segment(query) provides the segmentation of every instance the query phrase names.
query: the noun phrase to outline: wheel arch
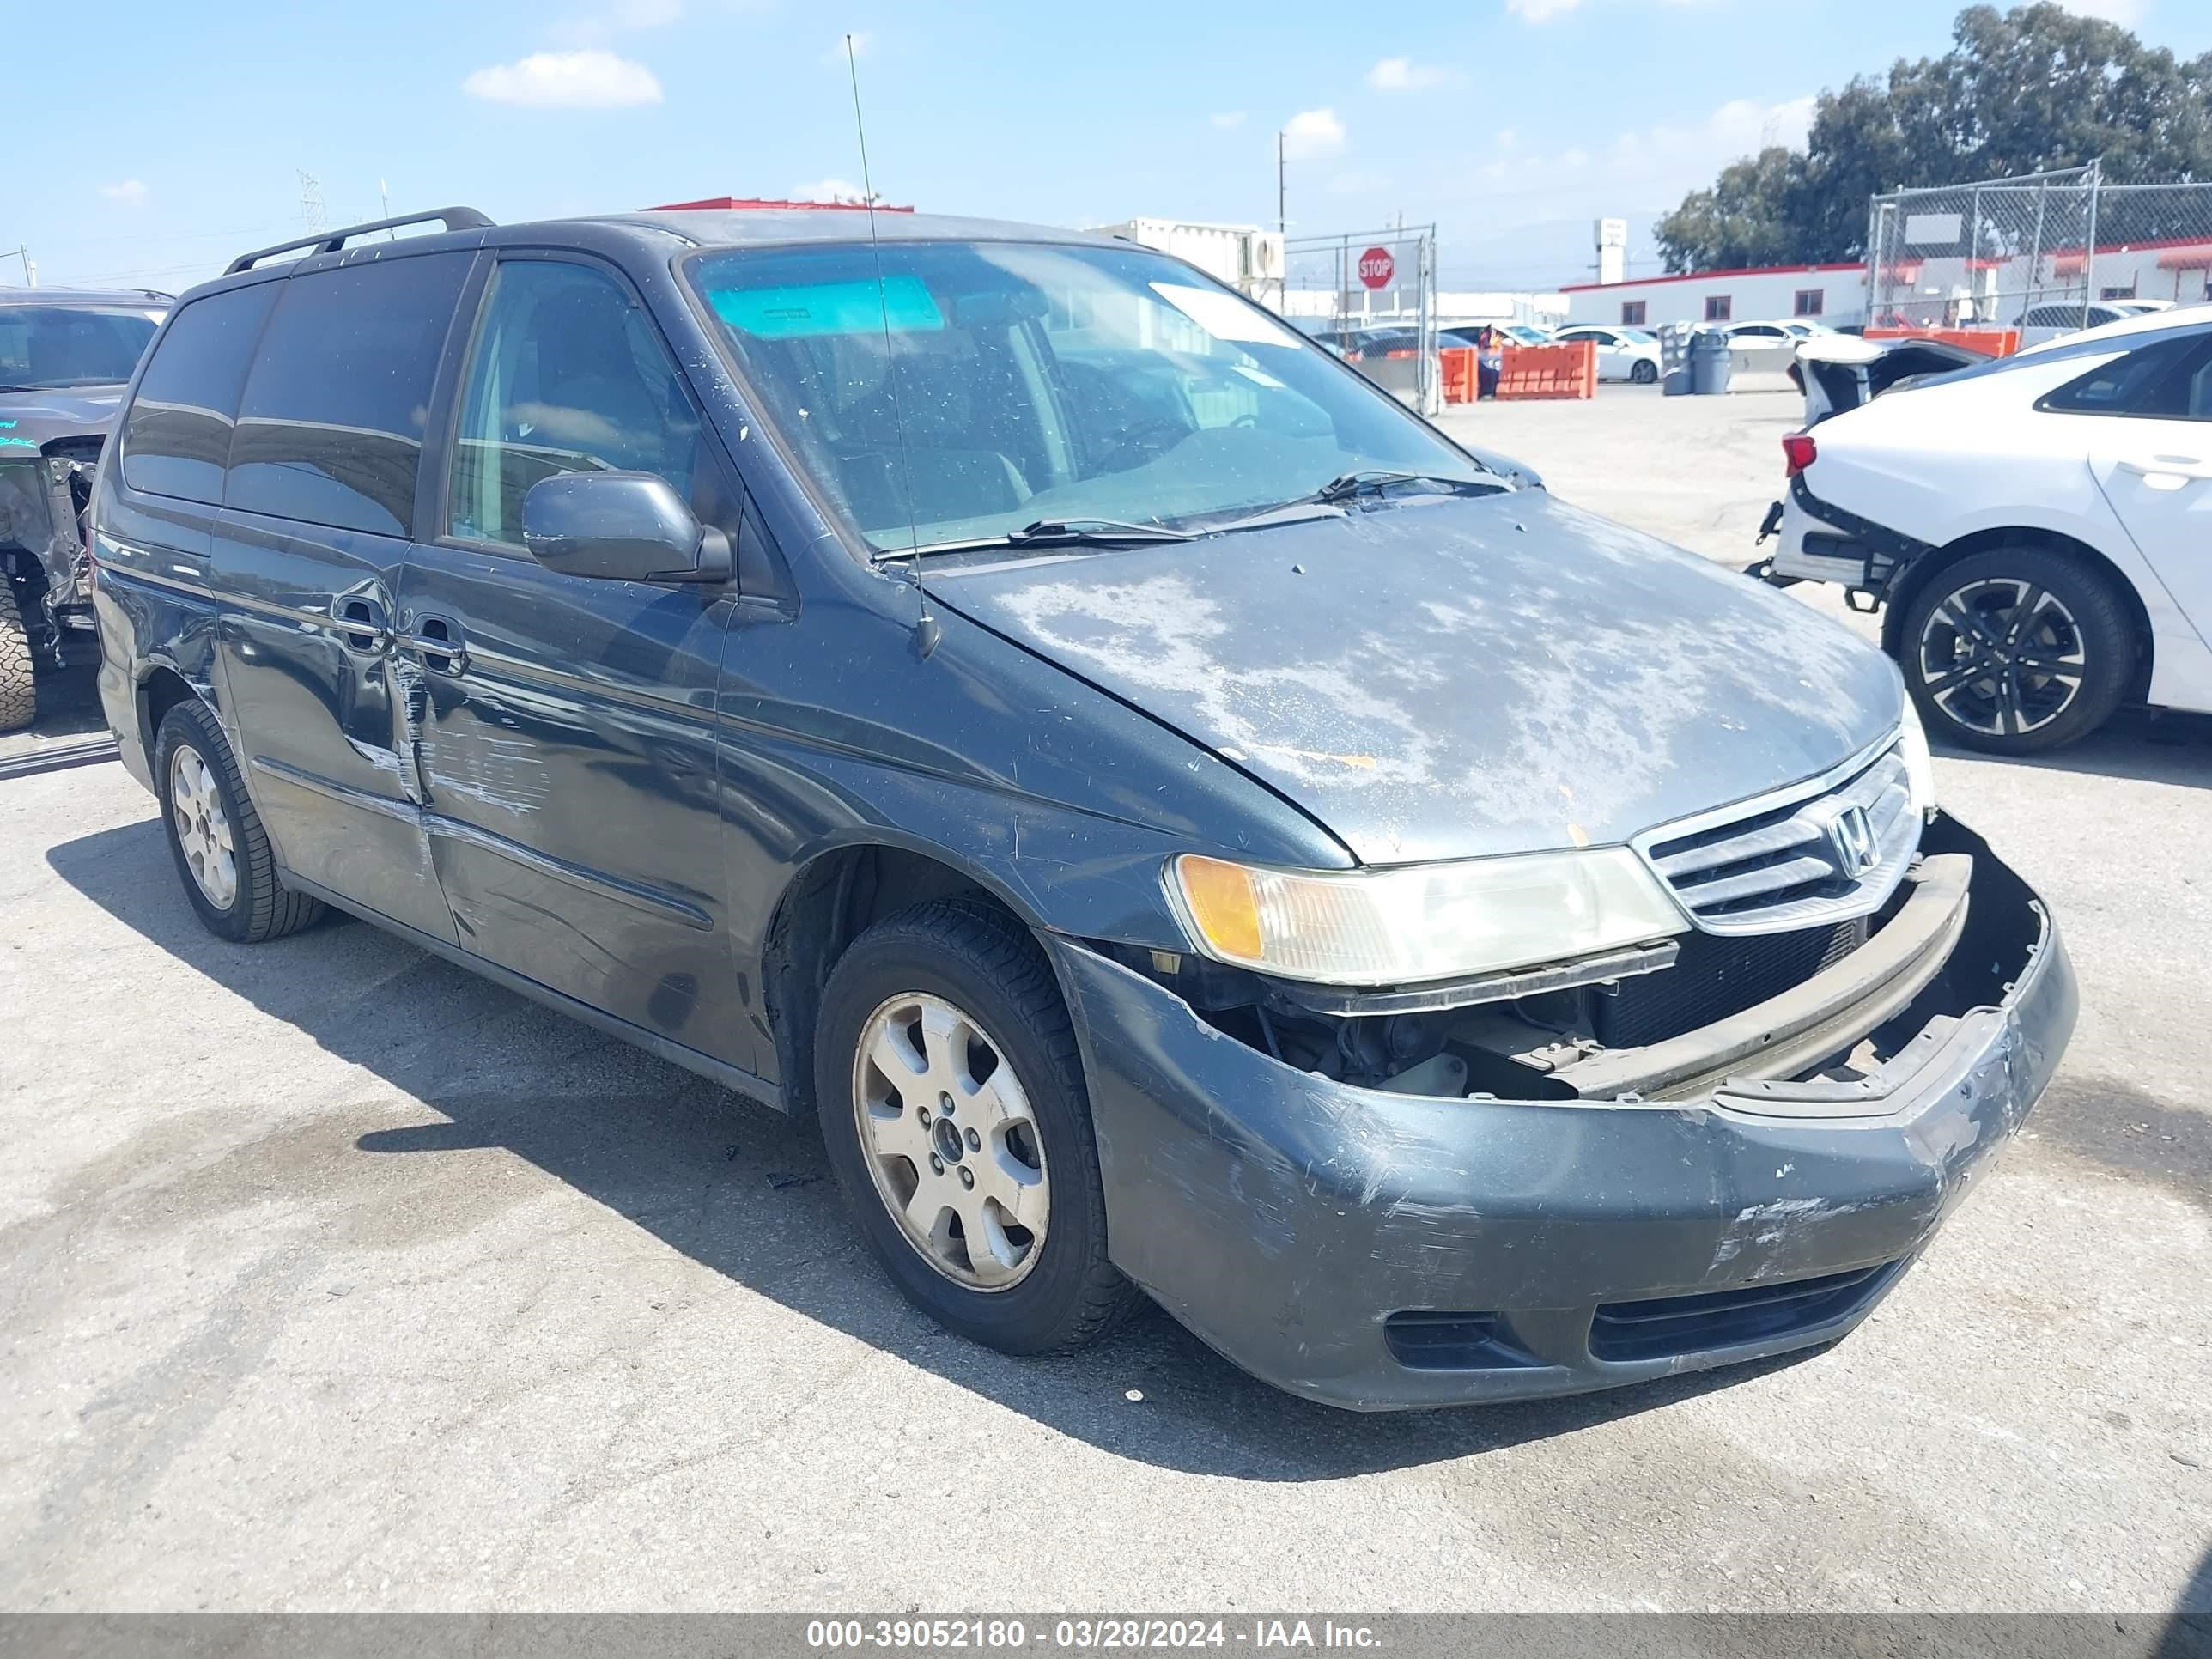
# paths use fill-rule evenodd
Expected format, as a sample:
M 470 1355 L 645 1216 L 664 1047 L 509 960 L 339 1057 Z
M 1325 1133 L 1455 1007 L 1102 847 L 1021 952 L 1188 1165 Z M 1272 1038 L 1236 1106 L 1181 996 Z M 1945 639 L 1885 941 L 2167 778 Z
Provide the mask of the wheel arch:
M 136 702 L 141 739 L 149 768 L 153 765 L 157 733 L 169 712 L 184 701 L 196 699 L 208 705 L 212 712 L 214 705 L 204 689 L 192 684 L 180 672 L 167 663 L 155 662 L 142 678 L 137 688 Z
M 1902 662 L 1904 620 L 1914 602 L 1942 572 L 1972 555 L 2012 546 L 2030 547 L 2060 555 L 2079 564 L 2108 587 L 2126 613 L 2136 647 L 2136 658 L 2124 699 L 2135 703 L 2147 697 L 2154 665 L 2154 638 L 2148 613 L 2136 584 L 2113 561 L 2089 544 L 2058 531 L 2024 526 L 2001 526 L 1975 531 L 1907 562 L 1885 594 L 1881 645 L 1892 658 Z
M 855 939 L 878 920 L 934 898 L 967 894 L 996 908 L 1024 929 L 1035 931 L 1043 924 L 1018 896 L 990 875 L 940 846 L 878 837 L 843 842 L 816 852 L 795 869 L 772 909 L 759 963 L 760 997 L 775 1048 L 785 1109 L 797 1115 L 811 1115 L 816 1108 L 812 1057 L 821 997 L 831 972 Z

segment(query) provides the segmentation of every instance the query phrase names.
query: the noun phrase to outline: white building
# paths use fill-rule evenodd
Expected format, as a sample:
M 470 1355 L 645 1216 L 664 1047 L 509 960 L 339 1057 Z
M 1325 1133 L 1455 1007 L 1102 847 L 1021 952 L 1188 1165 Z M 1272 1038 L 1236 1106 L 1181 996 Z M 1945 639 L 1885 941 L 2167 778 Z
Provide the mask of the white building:
M 1284 272 L 1284 239 L 1279 233 L 1249 225 L 1221 225 L 1138 217 L 1109 225 L 1085 228 L 1094 234 L 1118 237 L 1181 258 L 1255 300 L 1280 307 Z
M 1564 286 L 1569 323 L 1656 327 L 1665 324 L 1763 320 L 1796 317 L 1819 320 L 1834 327 L 1865 320 L 1867 270 L 1863 262 L 1739 269 Z

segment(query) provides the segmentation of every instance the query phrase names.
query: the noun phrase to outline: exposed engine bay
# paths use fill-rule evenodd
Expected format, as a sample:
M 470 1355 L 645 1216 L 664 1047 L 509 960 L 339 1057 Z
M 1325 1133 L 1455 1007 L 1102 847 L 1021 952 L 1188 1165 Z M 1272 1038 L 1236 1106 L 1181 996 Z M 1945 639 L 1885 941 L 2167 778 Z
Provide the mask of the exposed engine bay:
M 1982 851 L 1978 837 L 1939 815 L 1903 884 L 1875 915 L 1795 929 L 1723 937 L 1703 933 L 1608 957 L 1528 969 L 1477 983 L 1368 994 L 1285 984 L 1193 956 L 1103 947 L 1185 1000 L 1212 1027 L 1295 1068 L 1358 1086 L 1431 1097 L 1536 1099 L 1682 1098 L 1733 1079 L 1864 1088 L 1901 1054 L 1924 1052 L 1971 1009 L 1999 1003 L 2038 945 L 2025 889 L 1970 905 L 1970 888 L 2019 882 Z

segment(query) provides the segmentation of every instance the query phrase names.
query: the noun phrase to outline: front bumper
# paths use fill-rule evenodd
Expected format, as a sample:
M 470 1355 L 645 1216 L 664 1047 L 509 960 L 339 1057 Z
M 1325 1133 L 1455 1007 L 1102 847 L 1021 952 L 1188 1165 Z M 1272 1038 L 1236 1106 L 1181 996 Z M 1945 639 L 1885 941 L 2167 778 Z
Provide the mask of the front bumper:
M 1189 1328 L 1246 1370 L 1291 1392 L 1339 1407 L 1379 1409 L 1576 1393 L 1761 1357 L 1831 1340 L 1855 1326 L 1887 1291 L 2043 1091 L 2073 1026 L 2078 992 L 2055 926 L 2034 895 L 1965 827 L 1942 818 L 1928 831 L 1932 851 L 1967 851 L 1976 859 L 1969 927 L 1944 975 L 1899 1018 L 1929 1018 L 1925 1036 L 1894 1057 L 1874 1090 L 1732 1082 L 1688 1102 L 1444 1100 L 1361 1089 L 1292 1069 L 1206 1025 L 1168 990 L 1077 943 L 1049 939 L 1084 1048 L 1115 1263 Z

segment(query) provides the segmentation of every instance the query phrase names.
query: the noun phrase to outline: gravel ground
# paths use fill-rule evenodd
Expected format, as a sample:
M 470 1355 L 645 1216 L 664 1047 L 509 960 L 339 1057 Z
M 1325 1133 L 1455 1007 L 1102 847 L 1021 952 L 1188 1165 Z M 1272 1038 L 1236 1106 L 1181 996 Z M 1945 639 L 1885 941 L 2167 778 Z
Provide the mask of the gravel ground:
M 18 1015 L 0 1074 L 0 1607 L 9 1609 L 2212 1609 L 2211 1133 L 2201 1086 L 2212 1059 L 2203 991 L 2212 962 L 2212 748 L 2196 730 L 2136 720 L 2046 764 L 1939 758 L 1941 788 L 2054 902 L 2085 989 L 2080 1031 L 2044 1107 L 1897 1294 L 1850 1340 L 1812 1357 L 1565 1402 L 1367 1419 L 1304 1405 L 1248 1380 L 1157 1315 L 1079 1358 L 1020 1364 L 960 1343 L 908 1311 L 860 1257 L 810 1132 L 353 923 L 248 949 L 210 939 L 182 898 L 147 797 L 113 764 L 0 781 L 0 994 Z M 1773 490 L 1792 398 L 1674 399 L 1610 387 L 1594 404 L 1483 406 L 1449 423 L 1539 466 L 1559 494 L 1737 563 Z M 82 682 L 57 687 L 49 734 L 85 723 Z

